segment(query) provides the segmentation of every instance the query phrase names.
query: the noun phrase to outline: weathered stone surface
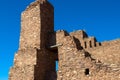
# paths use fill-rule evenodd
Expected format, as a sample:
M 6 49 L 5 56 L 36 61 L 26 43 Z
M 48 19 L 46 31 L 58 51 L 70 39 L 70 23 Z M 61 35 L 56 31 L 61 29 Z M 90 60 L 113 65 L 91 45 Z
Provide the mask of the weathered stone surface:
M 46 0 L 36 0 L 36 1 L 30 4 L 22 14 L 21 17 L 21 29 L 19 49 L 17 53 L 15 55 L 13 68 L 12 66 L 9 73 L 9 80 L 120 80 L 120 40 L 109 41 L 100 43 L 99 41 L 98 43 L 95 37 L 89 37 L 86 32 L 81 30 L 69 33 L 63 30 L 60 30 L 56 32 L 54 30 L 54 9 L 52 5 Z M 56 73 L 55 69 L 56 65 L 55 64 L 56 59 L 58 62 L 58 70 Z
M 28 47 L 32 47 L 33 48 L 35 47 L 39 49 L 45 47 L 48 43 L 49 42 L 47 38 L 48 38 L 48 35 L 50 32 L 54 32 L 54 11 L 53 7 L 50 3 L 46 1 L 45 3 L 41 3 L 37 1 L 31 4 L 27 8 L 23 13 L 22 11 L 21 22 L 21 30 L 20 43 L 20 47 L 18 48 L 23 49 L 24 49 Z M 42 28 L 43 27 L 45 28 Z
M 17 53 L 15 55 L 14 61 L 14 65 L 11 69 L 9 74 L 10 74 L 9 80 L 49 80 L 49 79 L 45 77 L 51 77 L 52 80 L 54 75 L 54 78 L 56 78 L 55 66 L 55 62 L 56 56 L 53 52 L 47 49 L 47 45 L 49 44 L 49 40 L 48 37 L 50 37 L 49 33 L 53 33 L 54 31 L 54 9 L 52 5 L 48 2 L 45 0 L 38 0 L 30 4 L 24 12 L 22 12 L 21 19 L 21 29 L 19 49 Z
M 67 35 L 67 36 L 63 34 L 67 33 L 63 31 L 58 31 L 56 34 L 57 39 L 57 43 L 62 43 L 63 45 L 59 47 L 58 48 L 59 64 L 58 76 L 57 80 L 119 80 L 120 78 L 120 68 L 119 66 L 114 64 L 110 65 L 110 62 L 109 65 L 106 65 L 97 59 L 93 58 L 91 54 L 88 52 L 86 51 L 88 50 L 83 48 L 82 50 L 77 48 L 77 43 L 74 37 L 74 36 Z M 113 62 L 115 62 L 114 60 Z

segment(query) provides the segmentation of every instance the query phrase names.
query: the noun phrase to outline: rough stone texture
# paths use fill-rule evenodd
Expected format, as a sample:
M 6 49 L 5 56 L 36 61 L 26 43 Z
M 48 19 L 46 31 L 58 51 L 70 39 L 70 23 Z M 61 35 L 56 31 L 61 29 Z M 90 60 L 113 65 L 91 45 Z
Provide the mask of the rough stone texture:
M 116 40 L 98 43 L 95 37 L 89 37 L 86 32 L 81 30 L 69 33 L 63 30 L 60 30 L 56 32 L 54 30 L 54 9 L 52 5 L 46 0 L 36 0 L 36 1 L 30 4 L 22 14 L 21 17 L 21 31 L 19 49 L 14 58 L 14 63 L 13 67 L 11 67 L 9 74 L 9 80 L 120 80 L 120 40 Z M 56 65 L 55 64 L 56 59 L 58 62 L 58 70 L 56 73 L 55 69 Z
M 120 67 L 114 64 L 111 64 L 107 65 L 103 63 L 97 59 L 94 59 L 91 54 L 84 49 L 78 49 L 77 46 L 78 42 L 76 42 L 76 40 L 74 36 L 67 35 L 67 36 L 64 34 L 68 34 L 64 31 L 58 31 L 56 34 L 57 39 L 57 43 L 63 43 L 61 44 L 63 45 L 58 47 L 59 64 L 58 76 L 57 80 L 119 80 L 120 78 Z M 79 46 L 80 48 L 80 45 Z
M 47 38 L 48 38 L 48 34 L 54 31 L 53 28 L 54 30 L 54 13 L 53 6 L 48 2 L 41 3 L 38 1 L 35 2 L 30 4 L 24 12 L 22 12 L 21 21 L 21 30 L 20 45 L 20 49 L 23 49 L 29 47 L 33 47 L 33 48 L 35 47 L 40 49 L 41 48 L 45 47 L 48 43 L 49 42 Z M 42 28 L 43 27 L 45 28 Z
M 49 34 L 54 32 L 54 9 L 52 5 L 48 2 L 45 0 L 39 0 L 30 4 L 24 12 L 22 13 L 21 18 L 21 29 L 20 44 L 18 52 L 15 55 L 14 61 L 14 65 L 11 69 L 9 74 L 10 74 L 9 80 L 51 80 L 51 79 L 53 80 L 53 76 L 55 76 L 54 78 L 56 77 L 55 66 L 55 61 L 56 55 L 51 51 L 47 49 L 47 46 L 49 43 L 50 42 L 48 38 L 48 37 L 52 36 Z
M 102 42 L 101 45 L 103 46 L 98 46 L 100 47 L 86 49 L 87 51 L 91 53 L 94 57 L 95 58 L 97 58 L 106 64 L 113 64 L 120 65 L 120 40 L 113 40 L 115 41 Z

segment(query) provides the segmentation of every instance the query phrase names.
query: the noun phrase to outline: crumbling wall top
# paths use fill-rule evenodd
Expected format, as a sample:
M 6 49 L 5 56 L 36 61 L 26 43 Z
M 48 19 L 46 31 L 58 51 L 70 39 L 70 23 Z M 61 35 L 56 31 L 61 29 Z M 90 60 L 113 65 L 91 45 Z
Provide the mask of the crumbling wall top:
M 70 34 L 71 36 L 75 36 L 77 38 L 83 39 L 88 37 L 87 33 L 83 30 L 77 30 L 79 31 L 71 32 Z
M 28 6 L 27 6 L 26 10 L 32 9 L 34 7 L 40 4 L 46 3 L 48 1 L 46 0 L 36 0 L 33 2 Z

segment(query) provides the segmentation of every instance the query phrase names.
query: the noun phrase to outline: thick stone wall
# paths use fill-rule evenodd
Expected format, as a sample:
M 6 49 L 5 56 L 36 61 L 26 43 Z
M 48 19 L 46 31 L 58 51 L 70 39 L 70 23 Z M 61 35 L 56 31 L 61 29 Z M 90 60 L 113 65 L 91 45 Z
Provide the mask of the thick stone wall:
M 10 74 L 9 80 L 51 80 L 50 77 L 52 78 L 54 76 L 54 78 L 56 78 L 55 65 L 55 58 L 53 53 L 47 50 L 41 50 L 30 48 L 28 48 L 24 50 L 19 50 L 17 54 L 15 54 L 14 65 L 11 69 L 9 74 Z M 52 73 L 53 75 L 51 75 Z
M 9 80 L 120 80 L 120 51 L 120 40 L 116 40 L 107 42 L 101 42 L 103 43 L 97 42 L 97 41 L 95 37 L 89 37 L 85 31 L 77 31 L 70 33 L 65 32 L 67 31 L 61 30 L 60 30 L 56 32 L 54 30 L 54 9 L 52 5 L 46 0 L 36 0 L 36 1 L 30 4 L 22 14 L 21 17 L 21 27 L 20 44 L 18 52 L 15 55 L 13 68 L 12 66 L 9 73 Z M 56 68 L 55 61 L 58 60 L 58 72 L 55 71 L 55 66 Z
M 113 64 L 120 65 L 120 40 L 114 40 L 112 41 L 103 42 L 102 41 L 101 46 L 94 48 L 89 49 L 91 48 L 87 49 L 86 49 L 90 54 L 91 52 L 91 55 L 95 58 L 100 60 L 106 64 Z
M 90 53 L 89 54 L 86 50 L 82 49 L 78 49 L 77 47 L 77 43 L 74 37 L 69 35 L 66 36 L 65 34 L 68 34 L 64 31 L 59 31 L 56 33 L 57 43 L 61 43 L 63 45 L 58 47 L 59 64 L 58 72 L 58 76 L 57 80 L 119 80 L 120 78 L 120 67 L 116 66 L 116 67 L 111 65 L 110 67 L 110 65 L 106 65 L 100 61 L 97 61 L 99 60 L 93 58 Z M 80 48 L 80 45 L 79 46 Z
M 50 32 L 54 32 L 54 9 L 52 5 L 48 2 L 47 1 L 43 1 L 42 3 L 38 1 L 34 1 L 36 2 L 31 3 L 27 8 L 22 14 L 21 19 L 21 31 L 20 42 L 20 46 L 19 48 L 33 47 L 33 48 L 35 47 L 40 49 L 41 48 L 45 47 L 48 43 L 49 42 L 48 35 Z
M 73 36 L 78 39 L 82 47 L 87 51 L 96 59 L 100 60 L 106 64 L 113 64 L 120 65 L 120 55 L 119 57 L 120 51 L 120 40 L 119 39 L 117 40 L 102 42 L 103 43 L 97 42 L 97 41 L 95 37 L 89 37 L 85 31 L 79 31 L 81 30 L 70 33 L 71 36 Z M 88 36 L 85 36 L 86 35 Z
M 54 53 L 47 48 L 48 43 L 49 45 L 49 40 L 51 40 L 47 38 L 51 36 L 50 33 L 54 32 L 54 9 L 53 7 L 48 1 L 44 0 L 37 0 L 29 5 L 26 10 L 22 13 L 21 20 L 21 29 L 20 44 L 18 52 L 15 55 L 14 61 L 14 65 L 11 69 L 9 75 L 10 75 L 9 80 L 55 80 L 57 75 L 56 76 L 55 67 L 55 63 L 56 57 Z

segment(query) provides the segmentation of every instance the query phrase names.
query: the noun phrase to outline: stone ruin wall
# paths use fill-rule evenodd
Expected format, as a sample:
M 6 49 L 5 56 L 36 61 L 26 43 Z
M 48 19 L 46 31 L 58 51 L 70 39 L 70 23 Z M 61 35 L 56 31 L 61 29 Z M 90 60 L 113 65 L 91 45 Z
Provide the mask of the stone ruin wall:
M 49 42 L 48 39 L 49 41 L 48 36 L 49 38 L 48 34 L 52 32 L 54 32 L 54 9 L 52 5 L 47 1 L 44 1 L 44 0 L 40 2 L 38 1 L 36 1 L 30 4 L 25 11 L 22 12 L 21 17 L 21 32 L 19 48 L 22 49 L 26 48 L 27 47 L 33 47 L 33 48 L 35 47 L 40 49 L 42 46 L 42 48 L 46 46 Z M 44 26 L 44 28 L 41 27 Z
M 120 40 L 116 40 L 108 42 L 101 42 L 103 43 L 97 42 L 97 41 L 95 37 L 89 37 L 85 31 L 79 31 L 68 33 L 64 30 L 60 30 L 56 32 L 54 30 L 54 9 L 52 5 L 46 0 L 36 0 L 35 2 L 31 3 L 23 13 L 22 12 L 21 19 L 21 32 L 19 48 L 18 52 L 15 54 L 14 63 L 13 67 L 10 70 L 9 76 L 9 80 L 120 80 L 120 68 L 119 64 L 120 58 L 119 60 L 120 46 Z M 55 68 L 55 61 L 58 61 L 58 70 L 56 73 Z
M 112 40 L 114 41 L 102 42 L 100 47 L 98 47 L 90 49 L 91 48 L 87 49 L 86 50 L 92 54 L 94 58 L 98 59 L 105 63 L 106 64 L 113 64 L 120 65 L 120 40 Z
M 85 31 L 78 31 L 70 33 L 70 35 L 75 37 L 76 38 L 80 41 L 82 47 L 87 51 L 96 59 L 100 60 L 106 64 L 113 64 L 120 65 L 120 55 L 119 57 L 120 51 L 120 40 L 119 39 L 117 40 L 109 41 L 101 42 L 97 42 L 97 39 L 94 37 L 89 37 Z
M 58 72 L 58 76 L 57 80 L 119 80 L 120 78 L 120 67 L 119 67 L 116 65 L 108 65 L 104 64 L 104 62 L 99 61 L 96 59 L 92 57 L 91 53 L 90 53 L 86 50 L 83 48 L 82 49 L 80 44 L 79 44 L 77 39 L 73 36 L 69 35 L 66 31 L 61 30 L 56 33 L 57 41 L 57 43 L 62 43 L 62 46 L 59 46 L 58 49 L 59 66 Z M 78 35 L 81 36 L 83 35 Z
M 9 80 L 47 80 L 51 79 L 56 78 L 55 65 L 55 57 L 56 55 L 51 51 L 46 48 L 47 44 L 49 44 L 49 39 L 47 38 L 51 36 L 47 35 L 52 32 L 54 32 L 54 9 L 53 7 L 48 1 L 44 0 L 38 0 L 30 4 L 24 12 L 22 12 L 21 19 L 21 29 L 19 49 L 15 55 L 14 59 L 14 63 L 13 67 L 11 67 L 9 74 Z

